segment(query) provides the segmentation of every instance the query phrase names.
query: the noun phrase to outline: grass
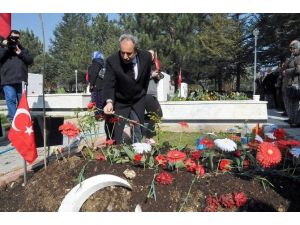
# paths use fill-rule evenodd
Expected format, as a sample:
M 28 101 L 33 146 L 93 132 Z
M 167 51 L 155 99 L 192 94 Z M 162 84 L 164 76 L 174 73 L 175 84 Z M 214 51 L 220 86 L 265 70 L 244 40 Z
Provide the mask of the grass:
M 8 117 L 4 115 L 1 114 L 0 116 L 1 122 L 2 127 L 6 127 L 4 128 L 7 129 L 10 127 L 10 121 Z
M 164 142 L 168 141 L 172 146 L 183 146 L 188 145 L 193 148 L 196 147 L 195 142 L 197 138 L 201 135 L 199 132 L 194 132 L 190 133 L 184 132 L 171 132 L 163 131 L 162 133 L 161 131 L 160 137 L 161 143 Z M 154 140 L 157 141 L 157 137 L 154 137 Z

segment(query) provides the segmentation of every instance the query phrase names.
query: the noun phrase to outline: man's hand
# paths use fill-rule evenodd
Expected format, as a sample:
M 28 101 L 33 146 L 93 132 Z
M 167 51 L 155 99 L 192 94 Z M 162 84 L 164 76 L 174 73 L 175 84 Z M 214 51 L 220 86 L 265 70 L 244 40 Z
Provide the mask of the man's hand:
M 105 114 L 110 115 L 115 113 L 115 111 L 113 109 L 113 104 L 110 102 L 109 102 L 105 105 L 104 109 L 103 109 Z
M 8 41 L 7 40 L 3 40 L 2 43 L 3 46 L 7 46 Z
M 151 75 L 151 77 L 156 79 L 159 80 L 160 78 L 159 71 L 153 71 Z
M 17 44 L 16 47 L 16 53 L 18 56 L 21 52 L 21 50 L 18 46 Z

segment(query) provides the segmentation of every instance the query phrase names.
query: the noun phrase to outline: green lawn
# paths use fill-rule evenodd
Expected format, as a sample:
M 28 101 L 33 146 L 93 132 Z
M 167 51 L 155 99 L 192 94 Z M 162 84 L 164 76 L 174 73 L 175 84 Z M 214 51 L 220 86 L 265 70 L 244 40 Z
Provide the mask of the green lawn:
M 190 145 L 188 146 L 194 148 L 196 147 L 195 143 L 196 139 L 200 136 L 200 132 L 189 133 L 183 132 L 168 132 L 164 131 L 166 132 L 161 132 L 160 137 L 160 143 L 167 141 L 173 146 L 181 146 Z M 154 140 L 157 141 L 157 137 L 155 137 Z

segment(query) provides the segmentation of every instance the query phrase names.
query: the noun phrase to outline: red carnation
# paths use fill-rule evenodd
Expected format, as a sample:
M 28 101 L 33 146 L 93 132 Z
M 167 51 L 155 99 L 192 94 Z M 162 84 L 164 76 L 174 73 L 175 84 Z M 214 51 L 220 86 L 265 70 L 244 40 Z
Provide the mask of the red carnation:
M 114 144 L 115 140 L 110 139 L 105 141 L 106 146 L 109 146 Z
M 236 150 L 234 153 L 235 156 L 239 158 L 241 155 L 241 151 L 240 150 Z
M 187 158 L 184 162 L 184 165 L 187 171 L 192 172 L 192 173 L 195 172 L 197 164 L 193 160 L 188 158 L 188 160 Z
M 296 140 L 287 140 L 289 141 L 289 145 L 294 146 L 299 146 L 300 145 L 300 141 Z
M 189 128 L 189 124 L 187 122 L 181 121 L 183 122 L 178 122 L 178 125 L 179 123 L 181 127 L 184 128 Z
M 219 169 L 222 171 L 229 171 L 231 168 L 231 161 L 227 159 L 222 159 L 219 164 Z
M 165 185 L 172 184 L 174 177 L 173 179 L 172 175 L 166 172 L 163 172 L 159 174 L 156 177 L 156 181 L 161 184 L 167 184 Z
M 76 137 L 79 133 L 80 130 L 72 123 L 68 122 L 64 123 L 63 125 L 59 126 L 59 132 L 60 130 L 62 134 L 67 136 L 68 138 L 72 138 Z
M 206 212 L 217 212 L 217 210 L 220 205 L 217 197 L 215 196 L 210 196 L 206 199 L 207 207 L 203 210 Z
M 201 151 L 193 151 L 191 154 L 191 158 L 195 160 L 199 160 L 202 153 Z
M 88 111 L 89 110 L 92 110 L 96 105 L 96 103 L 94 102 L 89 102 L 87 106 Z
M 101 161 L 105 161 L 106 160 L 106 156 L 103 154 L 97 154 L 95 157 L 96 160 Z
M 109 121 L 111 123 L 116 123 L 120 122 L 120 118 L 116 117 L 111 117 Z
M 300 145 L 300 141 L 291 139 L 287 140 L 279 140 L 275 142 L 278 147 L 282 149 L 289 148 L 287 147 L 294 146 L 298 146 Z
M 258 151 L 256 157 L 257 161 L 265 168 L 268 168 L 277 165 L 281 160 L 281 153 L 278 147 L 272 143 L 264 142 L 258 146 Z
M 136 154 L 134 157 L 134 162 L 139 163 L 141 162 L 143 156 L 141 155 L 143 154 Z
M 281 140 L 285 138 L 286 134 L 285 130 L 281 128 L 279 128 L 275 130 L 273 134 L 276 138 L 277 140 Z
M 95 118 L 98 120 L 103 121 L 105 118 L 105 116 L 102 112 L 101 114 L 95 115 Z
M 170 163 L 174 163 L 185 160 L 187 158 L 186 154 L 180 151 L 176 150 L 171 150 L 173 151 L 169 151 L 167 154 L 167 158 Z
M 247 203 L 248 199 L 244 192 L 235 192 L 234 195 L 234 199 L 237 207 L 241 207 L 245 205 Z
M 199 141 L 199 144 L 205 145 L 207 148 L 213 148 L 214 146 L 214 141 L 207 138 L 203 138 L 203 139 Z
M 155 159 L 156 164 L 161 165 L 164 167 L 165 165 L 166 167 L 167 161 L 167 157 L 164 155 L 160 154 L 156 156 Z
M 195 173 L 199 176 L 203 176 L 205 174 L 205 170 L 203 166 L 204 165 L 197 165 L 195 169 Z
M 236 204 L 235 203 L 233 199 L 233 197 L 231 193 L 226 194 L 222 195 L 220 197 L 220 202 L 222 205 L 223 206 L 226 208 L 234 208 L 232 207 Z
M 244 170 L 248 170 L 250 167 L 250 161 L 247 159 L 243 161 L 243 168 Z

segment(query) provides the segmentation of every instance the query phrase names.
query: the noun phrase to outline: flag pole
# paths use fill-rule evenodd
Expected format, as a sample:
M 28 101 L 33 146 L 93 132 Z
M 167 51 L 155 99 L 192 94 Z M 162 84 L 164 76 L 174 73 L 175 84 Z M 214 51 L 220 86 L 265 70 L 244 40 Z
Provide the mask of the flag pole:
M 45 48 L 45 36 L 44 31 L 43 18 L 41 13 L 39 13 L 39 15 L 41 26 L 43 41 L 43 59 L 42 76 L 43 78 L 42 87 L 43 111 L 43 132 L 44 150 L 44 162 L 45 170 L 47 167 L 47 158 L 46 141 L 46 121 L 45 104 L 45 92 L 44 88 L 45 74 L 45 55 L 46 57 Z
M 24 173 L 23 178 L 24 180 L 23 185 L 25 186 L 27 183 L 27 165 L 26 161 L 22 156 L 24 163 Z M 25 82 L 23 80 L 22 83 L 22 94 L 25 90 L 26 93 L 26 97 L 27 95 L 27 87 Z M 20 101 L 19 99 L 18 101 Z
M 25 159 L 23 159 L 24 163 L 24 180 L 23 185 L 25 186 L 27 183 L 27 164 Z
M 181 97 L 181 84 L 182 80 L 181 73 L 181 67 L 180 70 L 180 74 L 179 72 L 180 79 L 179 92 L 179 97 Z

